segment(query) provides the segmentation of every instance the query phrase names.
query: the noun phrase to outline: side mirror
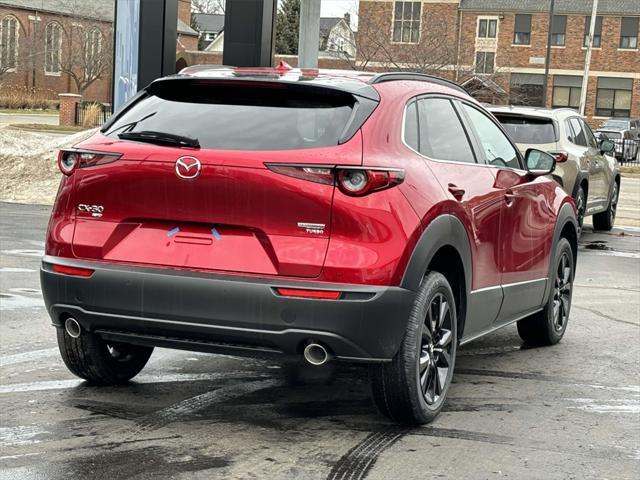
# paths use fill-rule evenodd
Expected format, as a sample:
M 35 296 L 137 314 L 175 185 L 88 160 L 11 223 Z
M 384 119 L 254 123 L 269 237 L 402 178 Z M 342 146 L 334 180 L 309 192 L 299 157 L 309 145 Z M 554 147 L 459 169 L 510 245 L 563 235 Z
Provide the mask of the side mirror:
M 536 177 L 550 174 L 555 170 L 556 160 L 554 156 L 541 150 L 531 148 L 526 150 L 525 156 L 525 160 L 527 171 L 529 174 Z
M 605 136 L 600 143 L 600 150 L 602 154 L 609 153 L 615 150 L 615 143 L 607 138 Z

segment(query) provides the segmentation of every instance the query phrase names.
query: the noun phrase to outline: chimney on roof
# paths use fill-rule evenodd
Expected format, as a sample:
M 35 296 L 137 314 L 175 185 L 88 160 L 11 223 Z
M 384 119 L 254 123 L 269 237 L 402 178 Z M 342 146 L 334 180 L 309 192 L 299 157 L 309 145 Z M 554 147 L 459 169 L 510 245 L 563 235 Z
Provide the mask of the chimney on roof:
M 349 28 L 351 27 L 350 22 L 350 13 L 345 13 L 343 18 L 345 22 Z

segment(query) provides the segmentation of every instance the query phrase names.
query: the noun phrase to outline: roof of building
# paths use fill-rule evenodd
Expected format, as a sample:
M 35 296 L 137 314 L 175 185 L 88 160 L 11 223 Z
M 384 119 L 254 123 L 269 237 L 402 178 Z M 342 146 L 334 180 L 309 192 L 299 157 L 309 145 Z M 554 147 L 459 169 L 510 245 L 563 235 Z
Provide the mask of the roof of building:
M 460 10 L 485 11 L 513 11 L 531 13 L 544 12 L 548 12 L 550 7 L 550 0 L 460 0 Z M 605 15 L 640 15 L 640 1 L 636 0 L 604 0 L 599 2 L 598 7 L 598 14 Z M 579 14 L 590 15 L 592 10 L 592 2 L 585 0 L 555 0 L 554 12 L 560 14 Z
M 344 18 L 341 17 L 320 17 L 320 35 L 328 35 L 331 30 Z
M 213 14 L 195 13 L 191 15 L 197 25 L 198 30 L 204 32 L 218 32 L 223 30 L 225 17 L 224 14 Z
M 115 1 L 93 0 L 0 0 L 0 6 L 5 6 L 35 11 L 87 18 L 108 22 L 114 22 L 114 13 Z M 178 19 L 177 24 L 177 29 L 178 33 L 190 35 L 198 35 L 198 33 L 185 23 Z

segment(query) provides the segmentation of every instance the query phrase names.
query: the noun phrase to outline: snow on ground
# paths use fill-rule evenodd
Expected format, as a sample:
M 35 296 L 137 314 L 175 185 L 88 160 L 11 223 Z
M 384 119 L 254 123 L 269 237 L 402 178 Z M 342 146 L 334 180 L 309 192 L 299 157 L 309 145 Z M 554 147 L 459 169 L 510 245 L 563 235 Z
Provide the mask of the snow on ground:
M 73 146 L 93 134 L 96 130 L 89 130 L 65 136 L 23 131 L 0 126 L 0 201 L 43 204 L 52 204 L 58 189 L 61 174 L 57 166 L 57 154 L 59 149 Z

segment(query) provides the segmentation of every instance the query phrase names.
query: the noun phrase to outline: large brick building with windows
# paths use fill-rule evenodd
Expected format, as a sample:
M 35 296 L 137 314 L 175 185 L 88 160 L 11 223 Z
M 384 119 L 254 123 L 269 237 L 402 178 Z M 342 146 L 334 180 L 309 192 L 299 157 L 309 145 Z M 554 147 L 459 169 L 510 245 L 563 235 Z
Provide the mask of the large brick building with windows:
M 358 52 L 359 65 L 377 69 L 396 68 L 422 71 L 447 77 L 473 88 L 474 94 L 485 101 L 523 105 L 578 108 L 580 98 L 592 3 L 588 0 L 556 0 L 553 20 L 549 25 L 550 0 L 428 0 L 416 1 L 360 0 Z M 640 117 L 640 57 L 639 42 L 640 0 L 601 0 L 598 7 L 587 93 L 585 114 L 597 125 L 603 117 L 624 116 Z M 547 92 L 543 99 L 546 46 L 550 26 L 551 30 L 551 51 Z
M 83 93 L 85 99 L 106 102 L 111 101 L 113 38 L 114 0 L 0 0 L 0 84 L 5 88 L 16 86 L 48 90 L 55 99 L 59 93 L 78 93 L 78 86 L 85 87 Z M 178 55 L 183 51 L 197 49 L 198 33 L 189 26 L 191 19 L 191 0 L 179 0 L 177 25 L 178 35 L 176 48 Z

